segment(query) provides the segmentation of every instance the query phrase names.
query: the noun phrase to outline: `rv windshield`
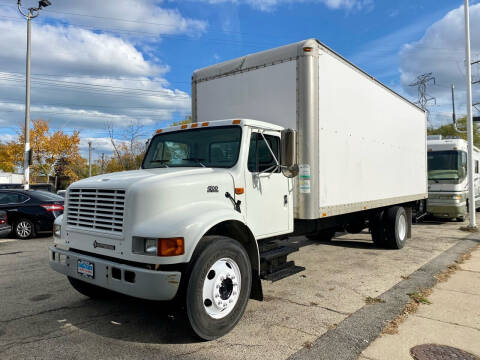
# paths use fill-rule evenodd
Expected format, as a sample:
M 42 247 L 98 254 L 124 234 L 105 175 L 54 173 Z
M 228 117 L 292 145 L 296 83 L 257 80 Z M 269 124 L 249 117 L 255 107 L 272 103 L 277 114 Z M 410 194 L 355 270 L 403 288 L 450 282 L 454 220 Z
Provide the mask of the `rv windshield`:
M 437 182 L 452 182 L 459 183 L 466 177 L 467 171 L 467 154 L 463 151 L 459 151 L 454 150 L 450 151 L 432 151 L 428 152 L 428 179 Z
M 220 127 L 209 127 L 161 133 L 153 137 L 143 162 L 142 168 L 147 169 L 166 167 L 200 167 L 229 168 L 234 166 L 237 162 L 239 154 L 242 132 L 241 126 L 222 126 Z

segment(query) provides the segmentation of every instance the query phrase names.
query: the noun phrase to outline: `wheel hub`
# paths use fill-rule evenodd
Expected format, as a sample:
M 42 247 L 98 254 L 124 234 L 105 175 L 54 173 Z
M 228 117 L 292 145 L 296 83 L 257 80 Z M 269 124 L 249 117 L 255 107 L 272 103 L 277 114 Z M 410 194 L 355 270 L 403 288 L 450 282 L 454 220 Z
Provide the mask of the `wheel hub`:
M 17 230 L 18 234 L 22 237 L 26 237 L 30 235 L 31 229 L 30 223 L 23 221 L 17 225 Z
M 234 308 L 238 300 L 241 287 L 241 275 L 240 270 L 235 261 L 229 258 L 224 258 L 216 261 L 209 270 L 204 280 L 203 291 L 203 300 L 204 308 L 208 315 L 216 319 L 221 319 L 228 315 Z
M 228 277 L 224 280 L 223 280 L 219 289 L 220 298 L 223 300 L 228 300 L 232 294 L 233 290 L 233 282 L 231 278 L 229 277 Z

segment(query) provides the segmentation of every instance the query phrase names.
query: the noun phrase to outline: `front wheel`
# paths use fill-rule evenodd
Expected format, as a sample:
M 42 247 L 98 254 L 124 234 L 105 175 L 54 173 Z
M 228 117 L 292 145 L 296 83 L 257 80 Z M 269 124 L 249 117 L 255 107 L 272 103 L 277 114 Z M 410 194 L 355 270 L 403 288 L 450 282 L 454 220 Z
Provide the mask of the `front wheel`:
M 187 312 L 190 324 L 195 333 L 201 338 L 207 340 L 212 340 L 227 334 L 240 320 L 245 310 L 250 294 L 252 279 L 252 271 L 249 257 L 241 244 L 231 238 L 220 236 L 207 236 L 202 239 L 202 248 L 196 257 L 188 282 L 186 297 Z

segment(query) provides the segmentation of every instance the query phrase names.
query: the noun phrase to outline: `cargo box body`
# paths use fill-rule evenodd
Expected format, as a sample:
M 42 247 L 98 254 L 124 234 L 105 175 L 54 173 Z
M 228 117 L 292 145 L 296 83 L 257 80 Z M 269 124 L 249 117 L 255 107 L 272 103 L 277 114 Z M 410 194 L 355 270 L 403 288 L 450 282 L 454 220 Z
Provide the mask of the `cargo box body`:
M 305 41 L 250 55 L 196 71 L 192 79 L 192 114 L 195 122 L 232 118 L 249 118 L 268 122 L 298 131 L 298 160 L 300 172 L 296 180 L 295 219 L 316 219 L 404 203 L 426 198 L 428 193 L 426 149 L 426 116 L 424 111 L 388 88 L 316 40 Z

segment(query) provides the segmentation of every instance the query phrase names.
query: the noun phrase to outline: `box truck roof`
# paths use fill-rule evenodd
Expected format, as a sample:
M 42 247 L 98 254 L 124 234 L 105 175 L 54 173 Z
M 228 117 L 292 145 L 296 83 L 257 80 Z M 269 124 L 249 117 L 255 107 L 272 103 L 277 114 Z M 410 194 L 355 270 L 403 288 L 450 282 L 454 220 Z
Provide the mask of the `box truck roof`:
M 224 77 L 234 74 L 245 72 L 272 65 L 293 60 L 297 58 L 306 52 L 311 52 L 321 50 L 329 53 L 363 74 L 386 89 L 404 100 L 413 106 L 423 111 L 420 107 L 394 91 L 373 77 L 327 46 L 316 39 L 308 39 L 299 42 L 259 52 L 196 70 L 194 72 L 192 76 L 192 83 L 198 83 L 215 79 L 215 78 Z

